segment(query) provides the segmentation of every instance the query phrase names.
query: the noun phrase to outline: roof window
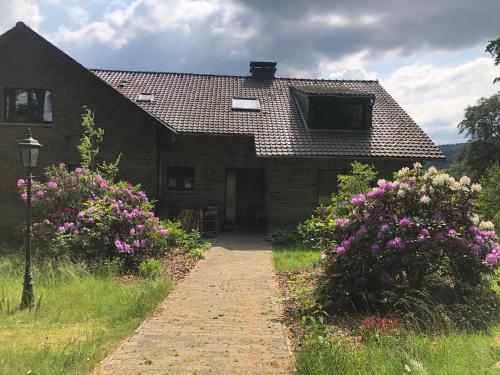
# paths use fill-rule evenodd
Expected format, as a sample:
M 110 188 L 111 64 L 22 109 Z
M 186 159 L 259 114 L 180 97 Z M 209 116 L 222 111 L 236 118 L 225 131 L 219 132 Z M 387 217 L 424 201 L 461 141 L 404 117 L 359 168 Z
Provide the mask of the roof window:
M 151 93 L 140 93 L 138 96 L 137 101 L 148 102 L 149 102 L 153 101 L 154 95 Z
M 232 100 L 232 110 L 241 111 L 254 111 L 258 112 L 261 110 L 260 105 L 259 99 L 255 98 L 241 98 L 233 97 Z

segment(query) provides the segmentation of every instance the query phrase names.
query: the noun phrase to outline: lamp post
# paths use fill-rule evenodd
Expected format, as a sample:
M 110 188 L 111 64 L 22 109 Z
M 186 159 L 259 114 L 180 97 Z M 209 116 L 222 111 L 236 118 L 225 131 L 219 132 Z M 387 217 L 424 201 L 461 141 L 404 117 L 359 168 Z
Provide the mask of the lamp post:
M 28 129 L 28 138 L 21 141 L 18 145 L 20 152 L 22 164 L 28 173 L 27 184 L 27 208 L 26 239 L 26 252 L 25 269 L 21 307 L 23 309 L 34 305 L 33 280 L 31 269 L 31 239 L 32 235 L 31 214 L 32 181 L 32 171 L 37 165 L 39 149 L 42 145 L 37 140 L 32 137 L 31 129 Z

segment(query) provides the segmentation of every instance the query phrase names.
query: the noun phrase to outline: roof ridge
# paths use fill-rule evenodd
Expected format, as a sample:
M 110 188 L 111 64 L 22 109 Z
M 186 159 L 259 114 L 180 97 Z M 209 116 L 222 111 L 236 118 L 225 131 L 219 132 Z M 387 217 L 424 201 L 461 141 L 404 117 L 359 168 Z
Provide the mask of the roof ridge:
M 103 69 L 95 68 L 88 68 L 92 72 L 110 72 L 133 73 L 156 74 L 186 75 L 189 76 L 201 76 L 216 77 L 239 78 L 255 78 L 248 75 L 237 75 L 225 74 L 205 73 L 181 72 L 156 71 L 138 70 Z M 372 80 L 350 79 L 331 79 L 315 78 L 293 77 L 275 77 L 272 79 L 285 80 L 306 81 L 329 82 L 379 82 L 378 79 Z M 269 79 L 267 78 L 256 78 L 257 79 Z

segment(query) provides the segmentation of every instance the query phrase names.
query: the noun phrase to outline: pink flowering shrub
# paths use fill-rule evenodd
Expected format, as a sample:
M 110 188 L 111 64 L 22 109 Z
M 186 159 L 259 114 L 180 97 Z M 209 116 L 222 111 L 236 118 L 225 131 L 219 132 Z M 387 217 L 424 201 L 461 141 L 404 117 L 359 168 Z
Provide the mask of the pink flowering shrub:
M 139 190 L 139 186 L 133 186 L 128 183 L 110 181 L 97 172 L 93 172 L 85 168 L 77 168 L 73 171 L 68 171 L 64 164 L 45 169 L 45 182 L 33 181 L 33 206 L 37 221 L 32 225 L 40 252 L 46 252 L 50 255 L 67 255 L 77 259 L 90 259 L 120 256 L 133 263 L 167 249 L 168 231 L 152 213 L 153 206 L 144 192 Z M 26 200 L 25 181 L 19 179 L 18 184 L 22 199 Z
M 352 301 L 357 296 L 368 302 L 381 300 L 383 293 L 399 287 L 423 288 L 431 277 L 437 277 L 449 280 L 452 284 L 473 286 L 481 283 L 483 276 L 494 272 L 500 264 L 500 247 L 492 222 L 481 222 L 474 211 L 474 201 L 481 188 L 479 184 L 472 184 L 469 178 L 465 176 L 458 181 L 434 168 L 425 171 L 417 162 L 412 169 L 404 168 L 396 173 L 393 181 L 378 180 L 378 187 L 350 197 L 345 201 L 318 209 L 314 219 L 324 251 L 322 255 L 325 264 L 326 286 L 330 296 L 339 299 L 346 298 Z

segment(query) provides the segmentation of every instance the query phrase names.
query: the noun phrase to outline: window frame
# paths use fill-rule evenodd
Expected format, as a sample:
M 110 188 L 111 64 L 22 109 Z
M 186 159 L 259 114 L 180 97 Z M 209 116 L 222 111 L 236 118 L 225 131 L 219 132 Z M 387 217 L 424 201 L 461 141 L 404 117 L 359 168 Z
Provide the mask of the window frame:
M 142 92 L 138 94 L 137 99 L 138 102 L 153 102 L 154 100 L 154 93 L 150 92 Z M 143 96 L 150 96 L 150 99 L 145 99 L 140 97 Z
M 194 191 L 195 185 L 195 174 L 194 167 L 184 166 L 167 166 L 167 191 L 185 192 L 189 192 Z M 185 176 L 191 177 L 191 188 L 186 188 L 179 185 L 184 185 L 181 183 L 179 181 L 180 176 L 182 178 L 187 177 Z M 176 186 L 171 188 L 170 183 L 170 179 L 173 174 L 176 179 Z M 178 172 L 183 170 L 184 172 L 188 171 L 191 173 L 183 173 L 180 175 L 172 172 Z
M 3 87 L 3 123 L 16 124 L 43 125 L 50 125 L 54 123 L 54 115 L 53 94 L 53 90 L 49 88 L 36 88 L 14 87 Z M 28 107 L 31 99 L 29 93 L 39 91 L 44 91 L 45 93 L 49 92 L 51 109 L 52 120 L 48 121 L 43 121 L 43 111 L 41 115 L 42 120 L 38 121 L 35 119 L 31 119 L 26 121 L 10 118 L 8 118 L 7 113 L 11 112 L 7 102 L 11 96 L 9 94 L 10 89 L 14 91 L 13 100 L 14 98 L 14 109 L 13 113 L 16 114 L 15 107 L 15 97 L 16 99 L 15 90 L 24 91 L 28 93 Z
M 261 104 L 259 98 L 253 97 L 232 97 L 231 100 L 231 109 L 232 111 L 243 112 L 261 112 Z M 235 107 L 234 101 L 236 100 L 240 100 L 255 101 L 257 105 L 257 108 L 245 108 Z

